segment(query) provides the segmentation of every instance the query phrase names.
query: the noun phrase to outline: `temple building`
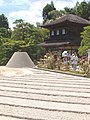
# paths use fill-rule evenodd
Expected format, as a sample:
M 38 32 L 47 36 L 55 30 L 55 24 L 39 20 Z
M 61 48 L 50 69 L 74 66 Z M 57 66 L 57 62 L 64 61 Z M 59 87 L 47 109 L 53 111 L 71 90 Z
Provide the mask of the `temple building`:
M 48 50 L 49 49 L 56 50 L 60 50 L 61 52 L 66 50 L 70 52 L 71 54 L 74 50 L 75 51 L 77 52 L 80 45 L 81 41 L 80 33 L 83 31 L 83 27 L 90 25 L 90 21 L 87 20 L 80 17 L 76 15 L 70 14 L 67 15 L 57 19 L 56 20 L 46 24 L 45 24 L 40 27 L 46 28 L 50 30 L 50 37 L 49 39 L 45 39 L 43 43 L 39 44 L 40 46 L 44 47 Z

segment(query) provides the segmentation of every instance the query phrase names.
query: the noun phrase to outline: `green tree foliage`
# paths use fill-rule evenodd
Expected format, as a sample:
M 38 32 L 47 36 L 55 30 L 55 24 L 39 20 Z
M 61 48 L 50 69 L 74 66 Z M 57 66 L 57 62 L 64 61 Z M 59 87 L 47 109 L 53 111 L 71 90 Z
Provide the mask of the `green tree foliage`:
M 11 38 L 15 40 L 25 40 L 31 37 L 29 36 L 32 34 L 34 26 L 29 23 L 25 22 L 21 19 L 18 19 L 20 20 L 16 20 L 14 23 L 15 25 L 14 32 L 13 30 Z
M 39 47 L 38 44 L 44 41 L 44 39 L 48 37 L 49 33 L 48 30 L 38 27 L 36 27 L 32 25 L 29 23 L 25 22 L 21 19 L 20 19 L 18 20 L 17 20 L 14 22 L 15 26 L 13 31 L 12 32 L 11 39 L 13 40 L 8 40 L 5 44 L 6 48 L 9 48 L 6 50 L 10 52 L 8 53 L 14 53 L 16 51 L 25 51 L 29 54 L 31 58 L 35 60 L 36 58 L 37 60 L 42 53 L 43 55 L 44 50 L 43 52 L 43 48 Z
M 88 9 L 89 19 L 90 21 L 90 0 L 88 3 Z
M 0 30 L 0 36 L 2 36 L 4 38 L 10 38 L 11 36 L 11 31 L 12 33 L 11 29 L 8 29 L 4 27 L 1 27 Z
M 75 6 L 76 7 L 71 8 L 65 7 L 64 10 L 61 11 L 63 15 L 64 13 L 65 15 L 68 14 L 75 14 L 85 19 L 89 19 L 90 15 L 90 2 L 82 1 L 84 2 L 79 3 L 78 1 Z
M 73 8 L 65 7 L 64 9 L 59 11 L 60 10 L 56 10 L 56 7 L 55 9 L 54 4 L 47 4 L 43 9 L 43 23 L 45 23 L 49 20 L 55 20 L 55 19 L 64 15 L 70 14 L 74 14 L 79 16 L 85 19 L 90 19 L 90 1 L 88 2 L 84 1 L 80 3 L 78 1 L 76 4 Z
M 9 25 L 8 20 L 4 15 L 3 13 L 1 16 L 0 14 L 0 36 L 5 37 L 3 38 L 7 38 L 10 37 L 11 33 L 10 28 L 9 30 Z
M 0 28 L 3 27 L 7 29 L 9 28 L 8 20 L 3 13 L 1 16 L 0 14 Z
M 65 7 L 64 10 L 60 10 L 61 14 L 64 15 L 71 14 L 75 14 L 85 19 L 89 19 L 90 15 L 90 2 L 82 1 L 84 2 L 79 3 L 78 1 L 76 4 L 73 8 Z
M 68 14 L 75 14 L 74 11 L 74 9 L 73 8 L 65 7 L 62 13 L 63 14 L 67 15 Z
M 49 18 L 48 16 L 49 21 L 50 19 L 55 20 L 55 19 L 60 17 L 61 16 L 62 16 L 61 12 L 57 10 L 53 10 L 49 12 L 48 14 Z
M 4 44 L 7 40 L 7 38 L 2 38 L 4 37 L 0 36 L 0 63 L 2 66 L 5 62 L 6 64 L 6 54 L 5 49 L 6 49 L 4 45 Z
M 1 27 L 0 30 L 0 36 L 4 37 L 5 38 L 9 37 L 8 36 L 8 29 L 4 28 L 6 27 Z
M 6 61 L 5 47 L 4 44 L 8 39 L 9 38 L 11 37 L 11 30 L 9 28 L 8 20 L 4 15 L 3 13 L 1 16 L 0 14 L 0 64 L 1 64 L 5 63 L 3 62 Z
M 0 63 L 1 65 L 5 65 L 10 58 L 14 52 L 21 51 L 27 52 L 33 60 L 38 59 L 43 53 L 44 51 L 45 50 L 37 45 L 45 40 L 44 39 L 48 37 L 49 35 L 49 34 L 48 30 L 38 27 L 36 27 L 30 24 L 31 23 L 23 22 L 25 21 L 21 19 L 14 21 L 15 26 L 12 32 L 11 30 L 4 27 L 1 27 L 0 30 Z
M 55 9 L 54 4 L 52 0 L 51 3 L 52 4 L 47 4 L 43 9 L 42 15 L 43 17 L 44 22 L 43 20 L 44 23 L 48 20 L 52 18 L 49 18 L 49 14 L 48 13 L 54 10 L 56 10 L 56 7 Z
M 17 40 L 19 41 L 8 39 L 7 39 L 6 43 L 5 41 L 3 45 L 4 47 L 4 53 L 6 54 L 4 54 L 6 58 L 5 61 L 6 59 L 5 63 L 8 61 L 14 52 L 20 51 L 25 48 L 24 44 L 25 46 L 25 42 L 23 41 L 21 41 Z
M 79 48 L 79 55 L 86 55 L 87 54 L 86 50 L 90 48 L 90 26 L 86 26 L 88 27 L 84 27 L 84 31 L 81 33 L 82 42 L 81 40 L 81 46 Z
M 88 3 L 85 1 L 81 2 L 77 7 L 76 14 L 81 17 L 87 19 L 89 19 L 90 14 L 90 10 L 89 12 L 90 8 L 90 4 L 89 6 L 90 2 Z

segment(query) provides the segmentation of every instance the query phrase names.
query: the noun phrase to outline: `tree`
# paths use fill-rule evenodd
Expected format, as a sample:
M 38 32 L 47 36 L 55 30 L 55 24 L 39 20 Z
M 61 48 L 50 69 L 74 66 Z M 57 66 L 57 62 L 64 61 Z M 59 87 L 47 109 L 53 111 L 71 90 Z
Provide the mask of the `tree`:
M 79 55 L 86 55 L 87 52 L 85 51 L 90 48 L 90 26 L 86 26 L 88 27 L 84 27 L 84 31 L 81 33 L 81 37 L 82 39 L 81 44 L 78 50 L 79 50 L 78 53 L 79 51 Z
M 0 63 L 1 65 L 5 65 L 6 63 L 6 53 L 5 49 L 6 49 L 4 45 L 4 44 L 7 40 L 7 38 L 2 38 L 4 37 L 0 36 Z
M 23 21 L 25 20 L 20 19 L 18 20 L 17 20 L 13 23 L 15 24 L 14 31 L 13 30 L 11 38 L 17 40 L 25 40 L 27 37 L 27 39 L 31 37 L 30 36 L 34 27 L 34 26 L 29 23 L 25 22 Z
M 8 29 L 4 28 L 6 27 L 1 27 L 0 30 L 0 36 L 5 37 L 3 38 L 8 38 Z
M 6 38 L 10 37 L 9 38 L 11 37 L 11 29 L 9 29 L 9 25 L 8 20 L 4 15 L 3 13 L 1 16 L 0 14 L 0 36 Z
M 36 27 L 32 25 L 29 23 L 25 22 L 21 19 L 18 20 L 17 20 L 14 22 L 15 26 L 15 27 L 12 33 L 12 37 L 11 35 L 12 41 L 10 42 L 9 40 L 6 45 L 9 47 L 12 46 L 11 50 L 13 47 L 13 52 L 16 51 L 25 51 L 29 54 L 31 58 L 35 60 L 35 59 L 39 58 L 39 57 L 43 52 L 43 50 L 40 46 L 36 45 L 44 41 L 44 39 L 48 37 L 49 33 L 47 29 L 43 29 L 39 27 Z
M 3 13 L 1 16 L 0 14 L 0 64 L 4 64 L 6 60 L 6 50 L 4 49 L 6 49 L 4 45 L 4 44 L 8 39 L 9 38 L 11 37 L 11 30 L 9 28 L 8 20 L 4 15 Z
M 50 18 L 49 17 L 48 13 L 54 10 L 56 10 L 56 7 L 55 9 L 54 4 L 52 0 L 51 3 L 52 4 L 47 4 L 43 9 L 43 13 L 42 14 L 43 18 L 44 22 L 43 20 L 44 23 L 49 19 L 52 19 Z
M 88 14 L 89 17 L 89 21 L 90 19 L 90 0 L 88 3 L 88 12 L 89 16 Z
M 66 7 L 64 8 L 64 12 L 65 16 L 67 14 L 75 14 L 74 11 L 74 9 L 73 8 Z
M 61 12 L 57 10 L 53 10 L 49 12 L 48 15 L 49 17 L 47 18 L 54 20 L 57 18 L 60 18 L 58 17 L 62 16 Z
M 80 4 L 78 3 L 77 3 L 75 8 L 76 8 L 75 14 L 85 19 L 89 19 L 90 13 L 90 2 L 88 3 L 85 1 L 81 2 Z
M 0 14 L 0 28 L 3 27 L 7 29 L 9 28 L 9 25 L 8 20 L 4 15 L 3 13 L 1 16 Z

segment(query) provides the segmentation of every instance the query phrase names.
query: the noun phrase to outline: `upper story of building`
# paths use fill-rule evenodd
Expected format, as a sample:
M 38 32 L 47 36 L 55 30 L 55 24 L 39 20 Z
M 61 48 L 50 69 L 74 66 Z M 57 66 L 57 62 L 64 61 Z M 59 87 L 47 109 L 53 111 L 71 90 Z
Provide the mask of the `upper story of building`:
M 83 27 L 90 25 L 90 21 L 87 20 L 80 17 L 76 15 L 70 14 L 68 14 L 68 15 L 60 17 L 61 18 L 56 19 L 56 20 L 43 25 L 41 26 L 44 28 L 46 28 L 50 30 L 50 38 L 44 41 L 47 43 L 51 43 L 62 42 L 70 42 L 68 43 L 79 45 L 81 41 L 80 34 L 83 30 Z

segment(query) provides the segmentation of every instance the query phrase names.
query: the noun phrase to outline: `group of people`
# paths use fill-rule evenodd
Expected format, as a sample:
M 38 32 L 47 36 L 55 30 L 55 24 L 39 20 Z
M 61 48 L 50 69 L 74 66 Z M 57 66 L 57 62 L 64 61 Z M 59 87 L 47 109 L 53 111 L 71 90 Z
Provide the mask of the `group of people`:
M 78 61 L 78 57 L 76 53 L 77 52 L 74 52 L 71 54 L 66 51 L 62 52 L 61 58 L 64 64 L 65 63 L 69 63 L 67 64 L 71 65 L 72 69 L 75 71 L 77 69 Z M 45 55 L 44 56 L 45 60 L 46 58 L 50 58 L 50 56 L 53 56 L 54 60 L 55 63 L 59 58 L 61 56 L 59 56 L 57 51 L 53 51 L 55 52 L 50 52 Z
M 67 63 L 71 64 L 73 70 L 76 70 L 77 68 L 78 61 L 78 57 L 75 51 L 74 53 L 73 51 L 72 55 L 70 54 L 66 51 L 65 50 L 62 54 L 62 58 L 64 63 L 69 62 Z

